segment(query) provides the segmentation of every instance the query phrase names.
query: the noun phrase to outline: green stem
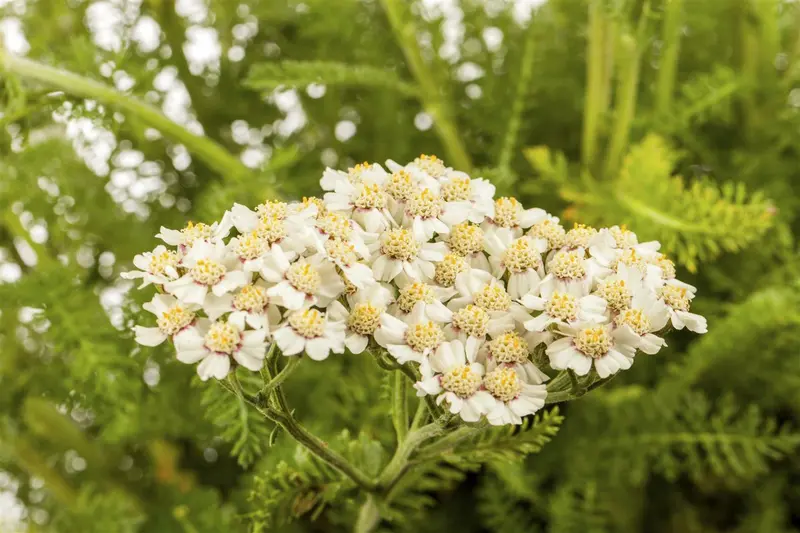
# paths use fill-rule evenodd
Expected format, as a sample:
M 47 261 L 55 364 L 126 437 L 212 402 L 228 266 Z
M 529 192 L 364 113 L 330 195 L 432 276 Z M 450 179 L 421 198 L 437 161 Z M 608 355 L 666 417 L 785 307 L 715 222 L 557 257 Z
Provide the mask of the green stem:
M 441 455 L 453 449 L 464 440 L 473 436 L 479 432 L 483 428 L 472 426 L 462 426 L 433 443 L 423 448 L 413 462 L 423 462 L 430 459 L 442 457 Z
M 675 84 L 680 45 L 683 0 L 668 0 L 665 7 L 664 22 L 662 36 L 663 44 L 661 60 L 659 66 L 656 87 L 656 110 L 658 115 L 662 117 L 667 116 L 671 108 Z
M 0 46 L 0 68 L 5 72 L 52 86 L 72 95 L 93 99 L 128 113 L 145 124 L 158 130 L 171 139 L 182 144 L 199 159 L 226 178 L 241 180 L 251 176 L 252 172 L 223 147 L 206 137 L 193 134 L 184 127 L 167 118 L 159 109 L 132 96 L 124 94 L 109 86 L 85 77 L 31 60 L 10 54 Z
M 531 21 L 527 31 L 527 36 L 521 60 L 519 76 L 516 88 L 516 93 L 499 157 L 497 166 L 502 169 L 510 169 L 513 155 L 517 142 L 521 123 L 521 118 L 525 105 L 533 72 L 535 41 L 533 28 L 535 24 Z
M 408 464 L 409 457 L 423 442 L 440 434 L 444 431 L 442 426 L 435 422 L 409 433 L 404 441 L 398 445 L 394 455 L 388 464 L 378 478 L 378 486 L 383 490 L 389 490 L 403 474 Z
M 356 523 L 353 529 L 354 533 L 370 533 L 376 528 L 380 520 L 380 512 L 375 500 L 375 496 L 371 494 L 368 494 L 365 501 L 360 508 Z
M 234 373 L 231 373 L 229 382 L 232 387 L 228 389 L 240 399 L 247 402 L 259 411 L 265 417 L 277 424 L 294 438 L 298 442 L 320 459 L 339 471 L 365 490 L 371 492 L 376 489 L 376 483 L 334 450 L 330 449 L 327 444 L 309 431 L 295 419 L 288 405 L 281 386 L 274 387 L 273 396 L 278 408 L 264 407 L 258 404 L 256 400 L 244 394 Z
M 636 105 L 636 94 L 639 76 L 639 55 L 636 41 L 631 35 L 627 34 L 621 37 L 620 46 L 620 53 L 622 54 L 621 69 L 622 74 L 617 87 L 614 124 L 609 145 L 609 151 L 606 161 L 604 176 L 608 179 L 612 179 L 616 173 L 624 152 L 628 145 L 630 130 Z
M 261 389 L 260 394 L 265 398 L 274 389 L 282 384 L 294 371 L 299 365 L 302 359 L 301 357 L 290 357 L 284 368 L 268 381 Z
M 427 416 L 429 411 L 425 402 L 423 401 L 419 401 L 415 415 L 413 420 L 411 426 L 410 430 L 413 431 L 419 428 L 427 420 Z
M 440 88 L 420 49 L 415 26 L 409 17 L 405 0 L 381 0 L 384 9 L 397 41 L 403 52 L 410 70 L 420 88 L 420 100 L 426 112 L 433 118 L 435 130 L 445 148 L 448 158 L 454 167 L 468 173 L 472 170 L 472 162 L 459 134 L 459 129 L 454 122 L 452 111 L 447 104 L 447 100 L 443 96 Z
M 406 378 L 402 373 L 396 372 L 392 377 L 393 381 L 392 394 L 392 418 L 397 438 L 398 447 L 404 441 L 408 432 L 408 410 L 406 390 Z
M 591 0 L 589 7 L 589 32 L 586 56 L 586 68 L 587 84 L 585 92 L 584 115 L 582 137 L 582 162 L 585 167 L 590 167 L 593 163 L 598 142 L 598 128 L 604 100 L 601 88 L 604 71 L 604 18 L 602 2 L 598 0 Z

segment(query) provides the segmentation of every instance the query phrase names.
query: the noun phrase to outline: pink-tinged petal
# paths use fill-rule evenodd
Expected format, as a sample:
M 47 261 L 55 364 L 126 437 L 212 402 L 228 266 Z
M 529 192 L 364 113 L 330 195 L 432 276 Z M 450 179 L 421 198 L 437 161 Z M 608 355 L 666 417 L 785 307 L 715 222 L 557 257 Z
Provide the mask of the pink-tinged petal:
M 263 364 L 263 358 L 256 357 L 248 353 L 246 353 L 242 350 L 234 353 L 233 357 L 238 364 L 254 372 L 258 372 L 262 368 Z
M 280 328 L 274 332 L 273 336 L 274 340 L 280 349 L 283 355 L 287 356 L 299 354 L 303 351 L 306 343 L 304 338 L 297 334 L 288 326 Z
M 411 361 L 419 363 L 422 358 L 421 354 L 415 351 L 405 344 L 389 344 L 386 348 L 389 353 L 398 360 L 399 363 L 403 364 Z

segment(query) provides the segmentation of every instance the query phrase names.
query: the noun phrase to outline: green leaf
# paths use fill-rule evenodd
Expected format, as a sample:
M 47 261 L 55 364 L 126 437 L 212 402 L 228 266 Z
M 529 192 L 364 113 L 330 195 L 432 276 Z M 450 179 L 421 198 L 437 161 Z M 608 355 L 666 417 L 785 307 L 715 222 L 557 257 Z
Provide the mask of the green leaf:
M 335 86 L 361 87 L 392 90 L 408 96 L 414 96 L 417 91 L 413 85 L 400 79 L 394 71 L 367 65 L 354 65 L 343 63 L 324 61 L 295 61 L 287 60 L 276 63 L 258 63 L 252 66 L 244 83 L 248 88 L 263 91 L 269 91 L 279 87 L 305 87 L 311 84 L 321 84 Z

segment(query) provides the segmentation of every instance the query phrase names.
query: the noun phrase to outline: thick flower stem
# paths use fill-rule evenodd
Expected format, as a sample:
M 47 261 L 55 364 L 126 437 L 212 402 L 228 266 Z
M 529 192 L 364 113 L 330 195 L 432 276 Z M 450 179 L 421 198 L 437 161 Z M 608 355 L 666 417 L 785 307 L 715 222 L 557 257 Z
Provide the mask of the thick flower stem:
M 397 438 L 398 447 L 404 441 L 408 432 L 408 409 L 406 391 L 406 379 L 404 375 L 397 371 L 392 377 L 393 381 L 392 394 L 392 418 Z
M 132 96 L 124 94 L 107 85 L 85 77 L 31 60 L 10 54 L 0 46 L 0 69 L 5 73 L 17 76 L 51 86 L 72 95 L 92 99 L 130 114 L 130 116 L 159 131 L 171 139 L 184 145 L 188 150 L 212 169 L 228 179 L 245 179 L 253 174 L 238 158 L 209 138 L 192 133 L 184 127 L 167 118 L 159 109 Z
M 266 397 L 272 390 L 279 386 L 292 374 L 299 364 L 302 359 L 301 357 L 290 357 L 283 369 L 279 372 L 266 383 L 265 383 L 260 392 L 262 397 Z
M 353 531 L 356 533 L 370 533 L 376 528 L 380 520 L 380 513 L 375 498 L 372 494 L 368 494 L 366 499 L 360 509 Z
M 444 429 L 440 424 L 433 422 L 414 431 L 408 434 L 405 440 L 399 444 L 393 457 L 378 478 L 378 488 L 385 491 L 390 489 L 402 475 L 408 465 L 408 461 L 411 454 L 425 441 L 442 433 Z

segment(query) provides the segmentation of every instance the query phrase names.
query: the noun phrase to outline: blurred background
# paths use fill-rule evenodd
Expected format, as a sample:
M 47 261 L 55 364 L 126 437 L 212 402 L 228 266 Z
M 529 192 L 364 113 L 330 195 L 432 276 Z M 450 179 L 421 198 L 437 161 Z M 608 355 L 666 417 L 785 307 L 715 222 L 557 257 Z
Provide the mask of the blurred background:
M 2 90 L 0 101 L 0 532 L 349 531 L 357 508 L 352 488 L 298 451 L 290 438 L 216 388 L 196 381 L 193 368 L 178 363 L 168 347 L 140 351 L 129 332 L 149 294 L 118 278 L 137 253 L 155 247 L 158 228 L 214 221 L 235 201 L 254 206 L 266 199 L 319 194 L 317 183 L 325 166 L 346 169 L 361 161 L 410 160 L 422 153 L 437 155 L 452 167 L 494 180 L 500 191 L 560 215 L 565 224 L 626 225 L 644 240 L 658 239 L 677 264 L 679 276 L 700 288 L 693 310 L 709 317 L 709 334 L 695 338 L 678 332 L 665 352 L 646 357 L 606 387 L 560 408 L 563 424 L 552 442 L 523 463 L 493 462 L 479 469 L 444 462 L 415 470 L 396 491 L 391 513 L 380 527 L 388 531 L 530 532 L 781 533 L 800 529 L 800 433 L 796 421 L 800 407 L 800 265 L 795 242 L 800 204 L 800 4 L 784 0 L 97 0 L 0 0 Z M 289 392 L 304 424 L 369 464 L 392 445 L 385 384 L 372 360 L 352 355 L 304 367 L 293 376 Z

